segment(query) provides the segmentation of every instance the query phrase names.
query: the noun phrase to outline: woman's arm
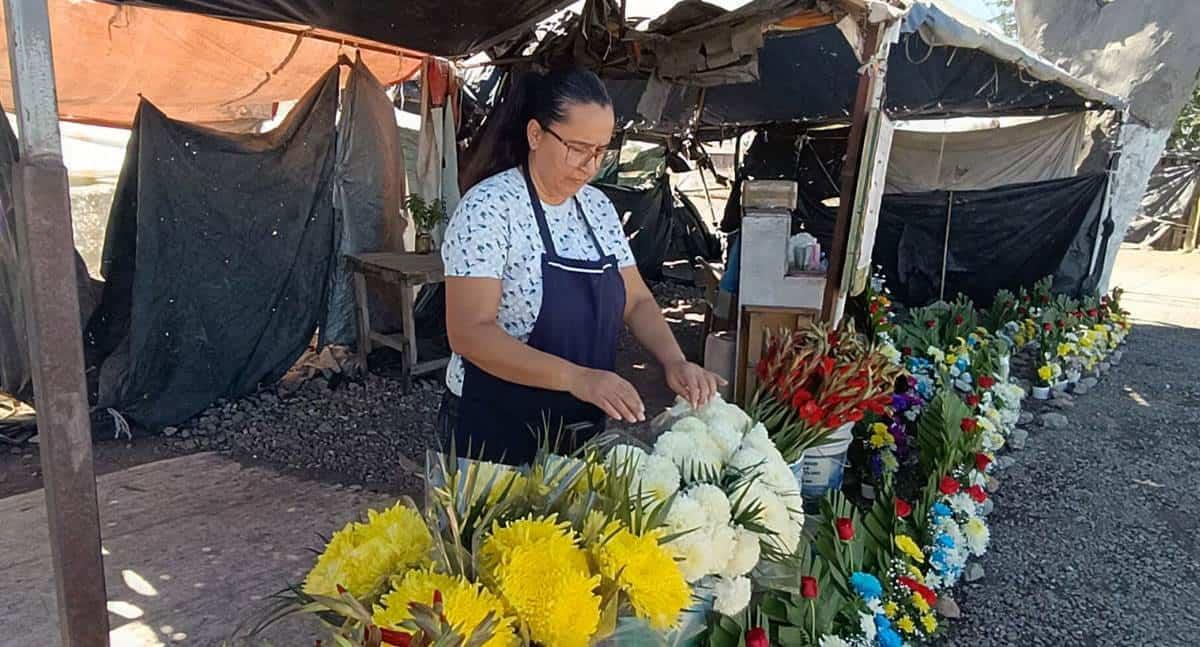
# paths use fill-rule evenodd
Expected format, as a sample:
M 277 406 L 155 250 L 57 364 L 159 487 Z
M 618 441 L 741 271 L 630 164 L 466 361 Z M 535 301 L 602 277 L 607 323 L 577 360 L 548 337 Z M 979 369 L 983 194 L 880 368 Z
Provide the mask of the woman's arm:
M 663 366 L 669 386 L 674 392 L 688 400 L 694 406 L 701 406 L 714 396 L 723 382 L 720 378 L 687 360 L 654 297 L 642 278 L 636 266 L 629 266 L 620 270 L 625 283 L 627 298 L 625 316 L 625 322 L 635 337 L 656 359 Z
M 449 340 L 454 351 L 490 374 L 514 383 L 551 390 L 568 392 L 581 400 L 594 404 L 612 418 L 632 423 L 644 420 L 644 406 L 634 387 L 614 373 L 584 368 L 554 355 L 533 348 L 508 334 L 496 323 L 502 287 L 499 279 L 483 278 L 446 277 L 446 317 Z

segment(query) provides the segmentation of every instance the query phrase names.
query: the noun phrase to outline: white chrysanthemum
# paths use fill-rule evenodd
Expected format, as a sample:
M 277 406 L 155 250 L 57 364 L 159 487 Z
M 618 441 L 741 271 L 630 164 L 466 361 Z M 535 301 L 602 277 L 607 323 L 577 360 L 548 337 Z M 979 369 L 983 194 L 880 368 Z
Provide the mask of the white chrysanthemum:
M 984 450 L 993 453 L 1005 446 L 1006 442 L 1004 436 L 995 432 L 985 432 L 982 437 L 982 445 Z
M 745 505 L 752 505 L 756 503 L 763 509 L 757 521 L 773 534 L 763 539 L 773 546 L 789 554 L 794 552 L 799 542 L 800 534 L 800 528 L 793 519 L 791 514 L 781 498 L 769 489 L 756 481 L 750 484 L 748 493 L 745 499 Z
M 819 639 L 818 647 L 851 647 L 850 643 L 839 637 L 832 635 L 824 635 Z
M 709 434 L 714 443 L 721 449 L 721 462 L 727 462 L 734 454 L 738 449 L 741 444 L 743 436 L 737 429 L 721 424 L 710 424 L 709 430 Z
M 874 644 L 877 634 L 877 629 L 873 615 L 860 612 L 859 616 L 860 630 L 863 636 L 866 640 L 868 644 Z
M 741 527 L 737 527 L 735 531 L 735 545 L 732 556 L 720 573 L 723 577 L 730 578 L 737 577 L 748 574 L 758 564 L 761 554 L 760 538 L 757 534 Z
M 631 485 L 631 494 L 636 494 L 640 488 L 641 495 L 650 495 L 657 501 L 664 501 L 679 489 L 681 476 L 675 464 L 666 457 L 654 455 L 648 455 L 641 462 L 640 467 Z
M 987 483 L 987 475 L 977 470 L 972 469 L 968 475 L 968 480 L 969 486 L 973 486 L 986 487 Z
M 731 506 L 729 498 L 723 490 L 711 484 L 700 484 L 690 488 L 687 492 L 688 497 L 698 502 L 706 515 L 707 525 L 711 528 L 715 528 L 728 525 L 731 520 Z
M 688 401 L 682 397 L 677 396 L 673 405 L 666 412 L 669 417 L 674 418 L 678 418 L 693 413 L 694 409 Z
M 960 492 L 949 497 L 948 502 L 952 510 L 957 514 L 974 515 L 976 510 L 976 504 L 969 494 L 960 491 Z
M 707 434 L 708 430 L 708 426 L 704 421 L 697 417 L 693 416 L 687 416 L 678 420 L 671 426 L 670 431 L 678 433 L 689 434 Z
M 714 609 L 721 614 L 728 616 L 735 616 L 743 611 L 749 603 L 751 595 L 751 582 L 746 576 L 732 579 L 718 578 L 713 586 L 715 595 L 714 602 Z
M 721 449 L 715 444 L 706 427 L 695 433 L 674 429 L 661 435 L 655 445 L 653 453 L 670 459 L 677 466 L 685 482 L 690 482 L 722 472 L 724 466 L 721 457 Z M 686 418 L 679 422 L 691 420 L 700 425 L 705 424 L 694 418 Z M 693 427 L 693 423 L 686 423 L 684 430 Z
M 743 447 L 734 454 L 729 463 L 730 467 L 746 474 L 760 474 L 762 465 L 766 463 L 766 455 L 758 449 L 753 447 Z
M 710 573 L 711 554 L 708 544 L 708 538 L 706 533 L 700 531 L 687 534 L 667 544 L 676 556 L 676 562 L 686 581 L 693 584 Z
M 709 529 L 708 540 L 710 549 L 709 574 L 714 574 L 723 570 L 734 555 L 736 544 L 736 531 L 732 525 L 727 524 Z
M 977 517 L 972 517 L 964 524 L 963 531 L 967 545 L 972 555 L 980 557 L 986 553 L 990 539 L 990 531 L 985 522 L 981 519 Z
M 674 534 L 686 532 L 693 534 L 703 533 L 707 525 L 707 515 L 700 503 L 684 493 L 674 499 L 664 521 L 668 534 Z
M 726 403 L 719 398 L 714 397 L 698 412 L 698 416 L 707 423 L 710 429 L 716 430 L 733 435 L 740 439 L 750 427 L 752 420 L 743 410 L 736 406 Z M 733 444 L 730 449 L 730 453 L 735 450 L 738 444 Z
M 900 351 L 891 344 L 881 344 L 878 349 L 881 355 L 887 359 L 892 365 L 900 365 L 902 358 Z
M 643 459 L 648 455 L 642 448 L 632 445 L 616 445 L 609 450 L 606 459 L 607 464 L 613 469 L 620 467 L 624 469 L 637 470 Z
M 774 443 L 770 440 L 768 432 L 765 426 L 761 423 L 756 423 L 742 439 L 742 448 L 750 447 L 757 450 L 765 455 L 772 449 L 778 451 Z
M 769 456 L 767 462 L 763 467 L 762 473 L 766 483 L 777 495 L 784 497 L 800 490 L 800 486 L 792 469 L 783 461 L 782 457 L 777 455 L 773 457 Z

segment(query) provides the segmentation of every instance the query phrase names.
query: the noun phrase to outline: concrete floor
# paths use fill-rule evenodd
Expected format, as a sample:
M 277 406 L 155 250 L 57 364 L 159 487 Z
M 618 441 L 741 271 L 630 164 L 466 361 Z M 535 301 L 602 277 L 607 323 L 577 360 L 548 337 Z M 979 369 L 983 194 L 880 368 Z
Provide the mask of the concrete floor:
M 391 498 L 283 476 L 267 468 L 245 467 L 224 456 L 204 453 L 146 464 L 101 477 L 98 482 L 112 647 L 156 647 L 179 644 L 215 646 L 230 638 L 241 622 L 254 620 L 275 593 L 300 580 L 312 563 L 312 549 L 322 546 L 321 539 L 371 505 L 389 505 Z M 46 526 L 43 490 L 0 499 L 0 646 L 57 645 L 56 606 Z M 314 645 L 315 628 L 295 622 L 279 626 L 266 636 L 276 647 Z
M 390 504 L 390 497 L 285 476 L 267 468 L 247 467 L 217 454 L 198 454 L 129 468 L 98 478 L 113 647 L 155 647 L 178 644 L 219 646 L 243 623 L 262 611 L 265 598 L 300 579 L 312 563 L 310 551 L 321 544 L 318 534 L 326 535 L 369 506 Z M 0 499 L 0 646 L 56 644 L 56 614 L 42 490 Z M 1113 281 L 1127 290 L 1125 304 L 1140 321 L 1200 329 L 1200 254 L 1177 254 L 1123 249 Z M 273 645 L 300 646 L 314 644 L 312 627 L 285 625 L 268 635 Z

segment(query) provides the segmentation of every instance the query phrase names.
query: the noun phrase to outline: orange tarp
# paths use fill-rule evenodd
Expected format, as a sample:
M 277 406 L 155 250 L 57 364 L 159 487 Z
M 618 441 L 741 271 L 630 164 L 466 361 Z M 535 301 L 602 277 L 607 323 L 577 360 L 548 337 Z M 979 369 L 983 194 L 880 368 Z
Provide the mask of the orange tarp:
M 141 94 L 173 118 L 196 123 L 233 126 L 271 118 L 274 102 L 298 99 L 337 59 L 339 52 L 354 57 L 355 47 L 318 39 L 312 35 L 298 36 L 283 29 L 267 28 L 180 12 L 103 4 L 87 0 L 49 0 L 54 59 L 60 114 L 66 120 L 127 127 L 133 118 Z M 420 58 L 381 45 L 377 51 L 363 47 L 363 60 L 385 85 L 408 78 L 420 69 Z M 0 100 L 10 112 L 14 106 L 6 41 L 0 49 Z M 299 34 L 303 26 L 287 28 Z M 1 27 L 0 41 L 7 40 Z

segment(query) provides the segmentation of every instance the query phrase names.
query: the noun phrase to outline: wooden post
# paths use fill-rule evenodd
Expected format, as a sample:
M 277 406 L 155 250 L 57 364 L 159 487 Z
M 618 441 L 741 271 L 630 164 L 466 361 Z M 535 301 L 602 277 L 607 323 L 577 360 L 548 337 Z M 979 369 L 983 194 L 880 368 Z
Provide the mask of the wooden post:
M 829 262 L 821 317 L 827 321 L 832 321 L 836 318 L 835 309 L 843 281 L 843 272 L 848 249 L 849 232 L 854 206 L 869 108 L 872 78 L 869 65 L 865 65 L 859 78 L 852 114 L 851 127 L 847 141 L 847 147 L 840 178 L 841 182 L 839 202 L 831 249 L 828 255 Z M 876 27 L 868 30 L 864 42 L 864 60 L 869 61 L 875 56 L 878 44 L 878 29 L 883 27 Z
M 1183 251 L 1192 251 L 1196 249 L 1200 238 L 1200 176 L 1195 180 L 1196 184 L 1191 202 L 1191 212 L 1185 236 Z
M 64 647 L 102 647 L 108 644 L 108 621 L 88 404 L 83 367 L 82 341 L 67 173 L 62 158 L 49 20 L 46 0 L 5 0 L 8 46 L 20 139 L 20 160 L 14 171 L 14 196 L 18 242 L 22 265 L 21 279 L 34 391 L 61 642 Z M 49 644 L 53 639 L 45 635 L 38 643 Z

